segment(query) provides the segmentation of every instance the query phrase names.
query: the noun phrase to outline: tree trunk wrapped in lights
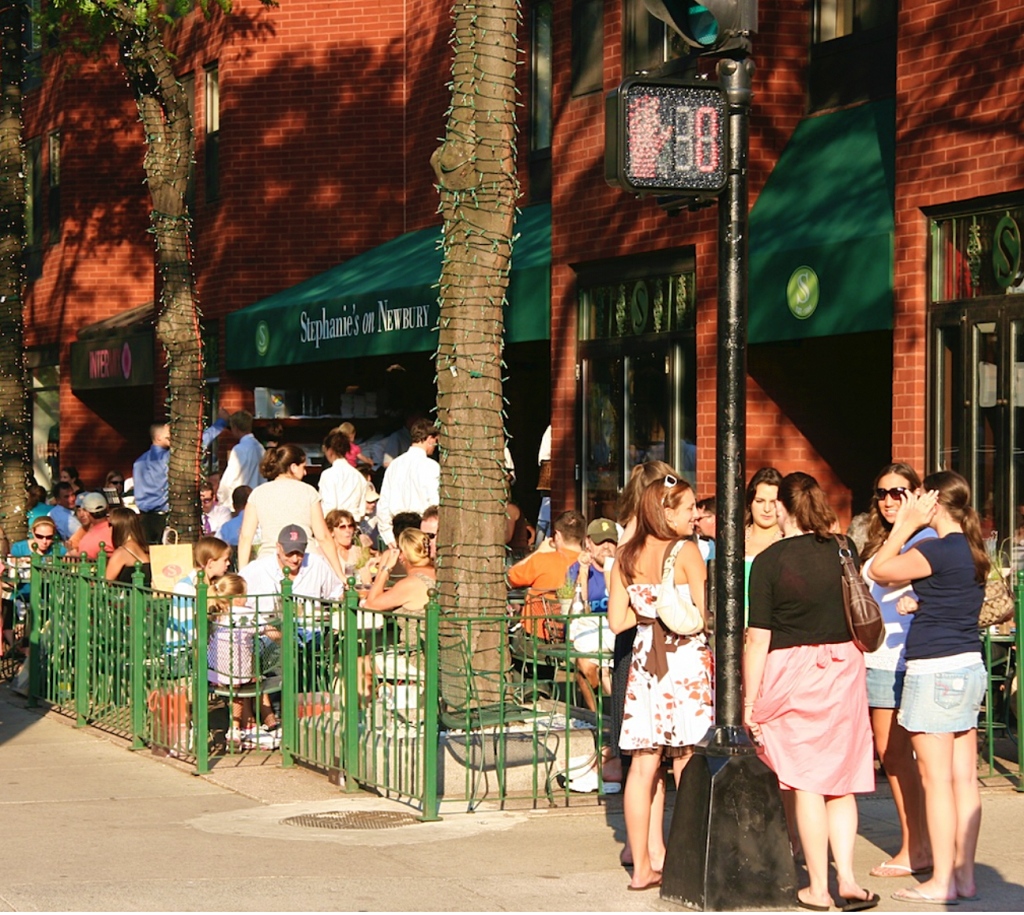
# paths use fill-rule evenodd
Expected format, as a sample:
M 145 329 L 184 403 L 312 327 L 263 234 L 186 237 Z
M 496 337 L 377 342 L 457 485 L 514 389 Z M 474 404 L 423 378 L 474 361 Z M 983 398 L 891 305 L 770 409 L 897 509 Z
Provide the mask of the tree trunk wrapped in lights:
M 454 4 L 452 99 L 442 146 L 433 154 L 431 162 L 438 180 L 444 224 L 444 254 L 440 286 L 440 327 L 437 357 L 438 418 L 441 430 L 441 489 L 438 585 L 442 613 L 495 617 L 495 625 L 476 629 L 472 648 L 474 665 L 493 670 L 498 667 L 497 647 L 506 611 L 504 510 L 508 495 L 505 477 L 502 379 L 503 311 L 509 275 L 515 205 L 518 195 L 515 152 L 516 70 L 519 11 L 517 0 L 460 0 Z
M 173 72 L 171 57 L 156 26 L 148 18 L 141 20 L 131 6 L 114 6 L 115 33 L 145 131 L 147 145 L 144 166 L 153 205 L 150 218 L 160 285 L 157 336 L 166 351 L 168 370 L 168 417 L 173 435 L 168 476 L 170 509 L 168 524 L 182 540 L 191 541 L 202 534 L 198 497 L 205 384 L 201 337 L 189 237 L 190 220 L 186 200 L 191 152 L 192 127 L 186 93 Z
M 0 10 L 0 89 L 2 95 L 0 114 L 0 525 L 12 542 L 26 537 L 25 509 L 30 467 L 31 424 L 28 412 L 29 404 L 23 345 L 22 276 L 25 222 L 25 168 L 22 144 L 22 92 L 24 49 L 22 45 L 24 4 L 9 0 Z

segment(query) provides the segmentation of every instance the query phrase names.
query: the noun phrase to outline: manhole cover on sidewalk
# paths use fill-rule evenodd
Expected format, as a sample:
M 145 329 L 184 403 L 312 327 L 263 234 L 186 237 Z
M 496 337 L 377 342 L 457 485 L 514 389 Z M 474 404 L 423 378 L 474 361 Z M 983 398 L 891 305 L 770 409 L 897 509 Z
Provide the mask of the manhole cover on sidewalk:
M 330 811 L 326 812 L 301 814 L 281 820 L 282 825 L 327 829 L 350 830 L 372 830 L 393 829 L 409 825 L 421 824 L 420 820 L 413 814 L 387 811 L 358 811 L 354 812 Z

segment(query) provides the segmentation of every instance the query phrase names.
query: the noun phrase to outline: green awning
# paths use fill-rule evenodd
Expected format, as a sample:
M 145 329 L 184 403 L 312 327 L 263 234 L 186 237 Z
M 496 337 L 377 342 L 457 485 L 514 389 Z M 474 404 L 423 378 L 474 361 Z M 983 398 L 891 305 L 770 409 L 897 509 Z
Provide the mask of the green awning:
M 892 329 L 893 280 L 895 101 L 886 100 L 803 120 L 793 134 L 753 208 L 750 221 L 750 250 L 748 342 L 756 343 Z
M 226 361 L 228 370 L 248 369 L 411 352 L 430 352 L 436 348 L 438 317 L 437 285 L 441 270 L 441 228 L 431 228 L 404 234 L 321 274 L 228 315 Z M 551 205 L 539 205 L 523 209 L 517 219 L 505 321 L 506 344 L 550 339 Z

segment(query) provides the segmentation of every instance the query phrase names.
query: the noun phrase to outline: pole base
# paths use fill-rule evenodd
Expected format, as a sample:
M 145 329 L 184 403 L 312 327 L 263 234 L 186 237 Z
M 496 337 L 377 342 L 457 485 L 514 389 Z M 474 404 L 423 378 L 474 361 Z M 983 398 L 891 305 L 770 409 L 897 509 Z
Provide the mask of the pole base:
M 683 772 L 676 799 L 662 880 L 661 898 L 701 911 L 792 910 L 796 904 L 797 877 L 777 777 L 754 752 L 718 753 L 700 745 Z

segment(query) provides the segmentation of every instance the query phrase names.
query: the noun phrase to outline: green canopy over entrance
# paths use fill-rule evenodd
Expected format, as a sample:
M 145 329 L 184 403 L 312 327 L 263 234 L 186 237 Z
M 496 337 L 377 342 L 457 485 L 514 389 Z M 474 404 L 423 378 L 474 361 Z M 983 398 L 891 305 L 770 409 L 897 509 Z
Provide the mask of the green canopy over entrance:
M 751 212 L 748 342 L 759 343 L 834 335 L 892 328 L 893 273 L 895 101 L 886 100 L 803 120 L 795 130 Z
M 433 351 L 436 347 L 439 308 L 437 299 L 442 257 L 440 228 L 430 228 L 401 235 L 332 269 L 228 315 L 226 361 L 228 370 L 250 369 L 371 356 Z M 550 339 L 551 205 L 537 205 L 522 210 L 517 219 L 505 322 L 506 344 Z

